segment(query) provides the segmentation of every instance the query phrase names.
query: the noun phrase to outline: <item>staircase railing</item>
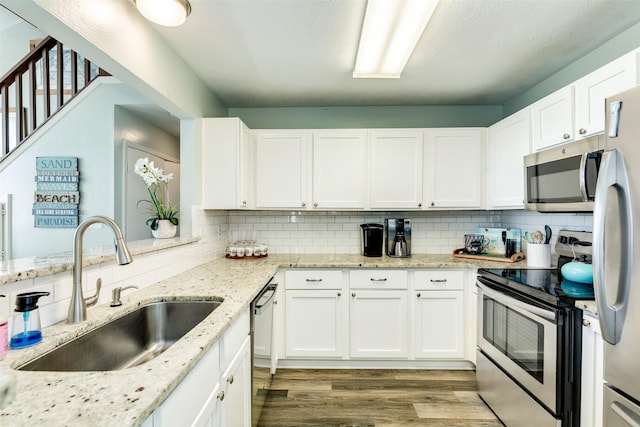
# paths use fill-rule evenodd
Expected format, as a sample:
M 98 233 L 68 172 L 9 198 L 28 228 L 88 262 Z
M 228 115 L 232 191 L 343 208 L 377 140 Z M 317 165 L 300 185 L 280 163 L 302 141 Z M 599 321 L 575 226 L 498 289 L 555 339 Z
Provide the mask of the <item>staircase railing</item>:
M 17 65 L 0 79 L 0 162 L 17 148 L 34 132 L 97 77 L 109 74 L 50 36 L 36 45 Z

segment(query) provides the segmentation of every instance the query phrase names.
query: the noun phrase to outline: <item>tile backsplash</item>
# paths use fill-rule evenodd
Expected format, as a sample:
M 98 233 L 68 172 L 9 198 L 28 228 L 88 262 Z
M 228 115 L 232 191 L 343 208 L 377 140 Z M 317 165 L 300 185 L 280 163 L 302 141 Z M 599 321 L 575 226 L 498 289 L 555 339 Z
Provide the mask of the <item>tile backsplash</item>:
M 476 227 L 509 227 L 532 231 L 540 228 L 545 224 L 549 224 L 556 235 L 559 229 L 592 230 L 592 216 L 588 214 L 544 214 L 526 211 L 449 211 L 427 212 L 418 211 L 400 212 L 350 212 L 346 211 L 332 212 L 297 211 L 229 211 L 229 238 L 254 238 L 260 242 L 267 244 L 271 253 L 339 253 L 356 254 L 360 252 L 360 223 L 383 223 L 385 218 L 410 218 L 412 222 L 412 250 L 413 254 L 450 253 L 455 249 L 463 246 L 464 236 Z

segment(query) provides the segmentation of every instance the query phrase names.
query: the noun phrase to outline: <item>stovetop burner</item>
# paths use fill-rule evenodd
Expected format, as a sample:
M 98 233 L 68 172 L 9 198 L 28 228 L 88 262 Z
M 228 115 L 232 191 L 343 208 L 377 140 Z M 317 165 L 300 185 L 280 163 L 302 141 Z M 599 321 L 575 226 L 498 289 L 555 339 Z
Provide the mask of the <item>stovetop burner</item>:
M 592 285 L 578 283 L 566 280 L 562 277 L 560 269 L 566 263 L 571 261 L 576 257 L 583 257 L 591 261 L 591 247 L 575 242 L 591 242 L 591 233 L 560 230 L 555 248 L 557 254 L 555 263 L 558 268 L 542 269 L 497 268 L 485 269 L 480 269 L 478 273 L 490 280 L 500 287 L 521 295 L 556 306 L 574 305 L 576 300 L 594 300 L 593 289 Z

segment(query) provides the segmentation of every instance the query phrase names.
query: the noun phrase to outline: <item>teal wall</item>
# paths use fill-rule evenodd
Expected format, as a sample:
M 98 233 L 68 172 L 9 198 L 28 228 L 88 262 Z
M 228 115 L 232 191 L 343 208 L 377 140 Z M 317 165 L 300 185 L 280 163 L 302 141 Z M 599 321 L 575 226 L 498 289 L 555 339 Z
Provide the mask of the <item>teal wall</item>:
M 529 89 L 518 96 L 504 103 L 504 115 L 505 117 L 527 106 L 549 94 L 565 86 L 621 56 L 639 47 L 640 45 L 640 23 L 629 28 L 620 34 L 576 61 L 544 80 Z
M 249 128 L 256 129 L 303 129 L 314 128 L 318 129 L 329 128 L 398 128 L 405 127 L 409 128 L 422 127 L 486 127 L 502 119 L 502 107 L 494 105 L 466 106 L 405 106 L 383 107 L 307 107 L 251 108 L 229 108 L 229 117 L 240 117 Z

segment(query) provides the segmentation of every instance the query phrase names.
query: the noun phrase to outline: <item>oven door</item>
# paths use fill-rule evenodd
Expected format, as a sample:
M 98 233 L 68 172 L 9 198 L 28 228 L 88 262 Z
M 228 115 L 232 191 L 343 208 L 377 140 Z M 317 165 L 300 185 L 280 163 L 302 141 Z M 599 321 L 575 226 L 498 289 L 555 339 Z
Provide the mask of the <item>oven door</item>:
M 490 358 L 552 412 L 557 414 L 557 342 L 558 329 L 555 311 L 533 306 L 488 287 L 478 281 L 478 323 L 477 340 L 479 349 Z

